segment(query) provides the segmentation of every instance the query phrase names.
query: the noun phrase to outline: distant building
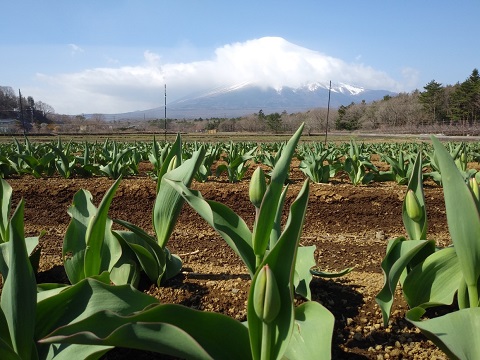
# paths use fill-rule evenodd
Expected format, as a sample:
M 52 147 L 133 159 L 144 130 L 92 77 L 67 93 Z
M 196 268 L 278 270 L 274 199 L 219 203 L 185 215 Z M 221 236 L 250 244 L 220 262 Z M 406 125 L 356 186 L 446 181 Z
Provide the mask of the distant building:
M 0 133 L 6 134 L 7 133 L 11 133 L 15 132 L 17 124 L 17 119 L 7 118 L 5 119 L 0 119 Z

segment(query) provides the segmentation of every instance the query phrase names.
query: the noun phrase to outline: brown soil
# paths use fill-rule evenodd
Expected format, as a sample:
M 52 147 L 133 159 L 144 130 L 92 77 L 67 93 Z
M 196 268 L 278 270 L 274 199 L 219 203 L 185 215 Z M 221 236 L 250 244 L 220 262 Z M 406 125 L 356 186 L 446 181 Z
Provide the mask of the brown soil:
M 301 245 L 316 245 L 316 260 L 318 269 L 333 271 L 355 266 L 355 270 L 343 278 L 331 279 L 314 278 L 311 284 L 313 300 L 320 302 L 334 314 L 336 320 L 333 338 L 332 359 L 420 359 L 447 358 L 437 348 L 404 319 L 406 305 L 398 292 L 389 326 L 384 329 L 380 311 L 374 299 L 384 283 L 380 265 L 389 238 L 405 235 L 401 214 L 401 206 L 406 187 L 391 183 L 376 183 L 366 186 L 353 186 L 340 176 L 328 184 L 311 184 L 309 203 Z M 242 321 L 246 318 L 246 300 L 251 281 L 243 264 L 215 231 L 186 204 L 168 246 L 173 253 L 180 255 L 183 261 L 183 272 L 161 288 L 151 287 L 144 290 L 164 303 L 176 303 L 203 310 L 223 313 Z M 47 231 L 41 240 L 42 256 L 38 278 L 38 282 L 68 282 L 63 269 L 61 256 L 62 240 L 70 219 L 66 211 L 78 189 L 89 189 L 97 204 L 114 181 L 104 178 L 82 179 L 63 179 L 59 178 L 37 179 L 23 177 L 8 180 L 14 191 L 13 205 L 22 197 L 26 200 L 25 217 L 25 231 L 27 236 L 36 236 L 42 231 Z M 155 199 L 155 181 L 146 175 L 144 170 L 141 175 L 122 180 L 110 210 L 110 217 L 129 221 L 152 233 L 151 213 Z M 248 199 L 248 175 L 243 182 L 231 184 L 225 179 L 213 178 L 205 183 L 193 183 L 192 188 L 199 189 L 205 198 L 222 202 L 232 208 L 251 226 L 254 218 L 254 210 Z M 449 243 L 442 189 L 434 185 L 426 185 L 425 190 L 429 221 L 429 237 L 445 244 Z M 166 358 L 159 355 L 115 348 L 106 358 Z M 295 198 L 305 178 L 298 168 L 293 167 L 287 205 Z

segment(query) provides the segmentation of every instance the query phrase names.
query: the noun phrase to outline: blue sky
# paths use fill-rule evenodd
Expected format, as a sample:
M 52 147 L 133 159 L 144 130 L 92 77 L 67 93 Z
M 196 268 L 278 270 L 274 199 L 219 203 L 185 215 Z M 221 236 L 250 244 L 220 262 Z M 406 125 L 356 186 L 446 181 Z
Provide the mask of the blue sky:
M 479 24 L 480 2 L 476 0 L 366 1 L 353 0 L 325 1 L 272 1 L 154 0 L 26 0 L 22 1 L 3 1 L 0 13 L 0 86 L 11 86 L 14 90 L 50 105 L 59 113 L 74 114 L 99 112 L 114 113 L 147 109 L 163 105 L 163 84 L 167 84 L 167 97 L 169 102 L 195 92 L 247 82 L 256 82 L 265 86 L 300 86 L 309 82 L 344 83 L 366 88 L 408 92 L 422 88 L 433 79 L 445 85 L 464 81 L 480 63 Z

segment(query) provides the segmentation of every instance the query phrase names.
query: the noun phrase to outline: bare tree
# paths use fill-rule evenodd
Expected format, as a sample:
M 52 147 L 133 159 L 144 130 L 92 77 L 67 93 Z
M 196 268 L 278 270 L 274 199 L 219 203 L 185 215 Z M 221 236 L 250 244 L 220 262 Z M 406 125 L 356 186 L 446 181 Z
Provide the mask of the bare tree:
M 46 117 L 51 114 L 54 114 L 55 112 L 54 108 L 48 104 L 41 101 L 39 101 L 35 103 L 35 107 L 37 111 L 41 111 L 45 117 Z
M 240 118 L 236 123 L 236 126 L 237 130 L 247 132 L 258 132 L 258 117 L 252 114 Z
M 15 110 L 18 106 L 17 96 L 16 96 L 15 92 L 12 87 L 6 86 L 0 86 L 0 111 L 1 111 L 5 113 L 9 111 L 15 111 Z
M 103 122 L 107 119 L 106 118 L 104 114 L 95 113 L 97 114 L 93 114 L 90 118 L 91 122 Z

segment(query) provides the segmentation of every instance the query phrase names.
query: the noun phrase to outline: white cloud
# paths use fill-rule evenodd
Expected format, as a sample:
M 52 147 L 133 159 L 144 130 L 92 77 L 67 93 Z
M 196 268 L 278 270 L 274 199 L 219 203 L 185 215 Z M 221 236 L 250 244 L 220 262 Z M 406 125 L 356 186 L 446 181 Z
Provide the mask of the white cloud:
M 158 55 L 148 50 L 144 52 L 144 57 L 146 61 L 149 66 L 154 66 L 154 67 L 159 65 L 161 57 Z
M 169 101 L 199 91 L 246 82 L 253 82 L 266 87 L 299 86 L 314 82 L 326 82 L 345 83 L 371 89 L 397 90 L 402 86 L 385 73 L 359 63 L 350 63 L 293 44 L 279 37 L 267 37 L 239 43 L 228 44 L 217 49 L 210 60 L 182 63 L 161 63 L 162 56 L 148 50 L 144 52 L 144 63 L 134 66 L 108 67 L 87 69 L 81 72 L 52 75 L 39 74 L 38 79 L 46 86 L 38 97 L 53 106 L 57 112 L 70 113 L 90 113 L 94 112 L 113 113 L 147 109 L 161 105 L 163 101 L 163 87 L 166 82 Z M 70 43 L 73 52 L 84 51 L 79 47 Z M 412 81 L 412 72 L 407 80 Z
M 67 45 L 69 46 L 71 53 L 71 55 L 74 56 L 79 53 L 83 53 L 84 51 L 84 49 L 79 46 L 75 44 L 72 43 Z

